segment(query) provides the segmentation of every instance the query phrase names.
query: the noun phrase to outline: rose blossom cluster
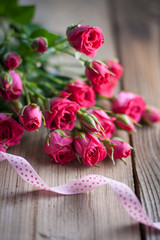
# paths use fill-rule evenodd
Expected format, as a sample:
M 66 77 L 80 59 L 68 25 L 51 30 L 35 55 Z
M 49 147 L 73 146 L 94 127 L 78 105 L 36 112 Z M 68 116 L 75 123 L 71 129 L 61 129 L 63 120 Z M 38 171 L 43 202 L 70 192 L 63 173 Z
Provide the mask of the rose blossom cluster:
M 90 166 L 94 165 L 98 162 L 104 160 L 107 156 L 113 160 L 120 159 L 125 160 L 131 153 L 131 146 L 120 138 L 114 137 L 116 128 L 125 130 L 130 134 L 134 129 L 136 124 L 140 122 L 152 123 L 160 121 L 160 114 L 156 108 L 147 106 L 142 96 L 129 92 L 121 91 L 114 97 L 114 91 L 123 73 L 123 68 L 118 62 L 111 60 L 102 61 L 96 60 L 87 60 L 80 58 L 84 62 L 85 70 L 85 79 L 74 79 L 65 85 L 64 89 L 49 100 L 42 95 L 41 99 L 49 104 L 42 107 L 35 99 L 41 96 L 39 92 L 35 92 L 31 86 L 27 90 L 27 82 L 22 79 L 17 69 L 22 62 L 21 56 L 13 52 L 5 53 L 2 63 L 4 68 L 0 75 L 0 96 L 6 101 L 10 103 L 16 115 L 15 119 L 5 113 L 0 113 L 0 151 L 6 151 L 6 148 L 19 143 L 20 139 L 23 134 L 24 130 L 31 132 L 38 130 L 41 126 L 43 122 L 48 131 L 44 148 L 44 150 L 50 157 L 55 162 L 63 165 L 70 162 L 74 159 L 77 158 L 86 165 Z M 90 57 L 94 57 L 99 49 L 104 43 L 104 37 L 100 28 L 86 25 L 72 25 L 67 30 L 67 40 L 70 46 L 76 50 Z M 37 53 L 43 54 L 48 48 L 48 43 L 46 38 L 42 37 L 37 37 L 31 41 L 31 49 Z M 101 106 L 97 106 L 96 99 L 102 96 L 110 102 L 110 109 L 105 110 Z M 27 104 L 22 104 L 21 95 L 26 97 Z M 32 102 L 29 98 L 30 90 L 32 90 Z M 19 123 L 15 120 L 19 119 Z

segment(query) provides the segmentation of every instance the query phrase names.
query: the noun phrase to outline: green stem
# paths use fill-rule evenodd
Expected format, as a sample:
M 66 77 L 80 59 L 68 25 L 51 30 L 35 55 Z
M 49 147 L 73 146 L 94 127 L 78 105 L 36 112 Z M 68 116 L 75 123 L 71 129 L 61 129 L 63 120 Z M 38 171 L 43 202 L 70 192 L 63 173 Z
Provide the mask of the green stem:
M 58 78 L 52 76 L 40 70 L 39 69 L 39 73 L 40 75 L 45 77 L 49 79 L 53 82 L 61 85 L 65 85 L 63 81 Z
M 27 105 L 30 105 L 31 103 L 31 102 L 28 90 L 27 91 L 26 85 L 27 84 L 23 83 L 23 88 L 25 93 Z
M 32 88 L 28 83 L 27 86 L 37 97 L 38 97 L 43 100 L 46 100 L 46 97 L 45 97 Z
M 55 46 L 57 46 L 63 43 L 68 41 L 68 39 L 66 38 L 64 39 L 63 39 L 55 44 Z
M 75 54 L 65 49 L 62 49 L 56 48 L 56 50 L 60 51 L 67 54 L 72 56 L 75 57 Z M 80 57 L 79 59 L 83 62 L 85 63 L 86 61 L 84 58 Z

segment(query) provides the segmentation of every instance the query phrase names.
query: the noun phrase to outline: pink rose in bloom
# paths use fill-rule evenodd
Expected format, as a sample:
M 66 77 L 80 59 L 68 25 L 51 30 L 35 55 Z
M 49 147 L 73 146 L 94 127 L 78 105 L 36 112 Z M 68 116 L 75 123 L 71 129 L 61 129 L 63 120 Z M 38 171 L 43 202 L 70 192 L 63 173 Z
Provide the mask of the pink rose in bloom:
M 73 28 L 67 33 L 67 37 L 70 44 L 70 45 L 80 52 L 84 53 L 85 54 L 90 57 L 94 57 L 96 54 L 97 50 L 104 42 L 104 37 L 102 33 L 102 30 L 98 27 L 91 27 L 87 25 L 82 25 Z
M 77 103 L 69 100 L 66 98 L 70 95 L 67 93 L 68 94 L 60 97 L 55 97 L 50 100 L 50 111 L 46 111 L 44 112 L 46 124 L 46 128 L 47 126 L 50 130 L 57 129 L 68 130 L 72 130 L 74 126 L 74 123 L 76 119 L 76 114 L 78 110 L 80 107 Z
M 109 70 L 116 75 L 114 76 L 117 80 L 118 79 L 122 76 L 123 72 L 123 68 L 120 64 L 116 62 L 111 60 L 107 60 L 106 62 Z
M 97 137 L 89 133 L 85 133 L 85 139 L 81 137 L 79 137 L 75 138 L 74 142 L 74 146 L 76 151 L 82 158 L 83 163 L 89 166 L 91 166 L 104 159 L 106 159 L 105 158 L 107 154 L 105 147 L 101 144 Z
M 101 134 L 102 135 L 107 138 L 110 138 L 113 134 L 115 130 L 115 126 L 113 122 L 116 119 L 112 117 L 110 118 L 107 113 L 106 113 L 102 110 L 94 109 L 90 109 L 89 108 L 88 113 L 91 114 L 95 115 L 104 129 L 104 133 L 100 130 Z M 100 129 L 97 123 L 96 122 L 96 127 Z
M 21 63 L 22 61 L 19 55 L 13 52 L 9 52 L 4 56 L 3 61 L 3 65 L 9 69 L 14 69 L 18 67 Z
M 104 96 L 108 98 L 112 98 L 114 94 L 114 91 L 116 87 L 120 77 L 121 77 L 123 73 L 123 69 L 121 65 L 120 64 L 110 60 L 108 60 L 106 61 L 108 68 L 108 70 L 112 72 L 112 73 L 116 75 L 114 76 L 110 74 L 110 76 L 107 83 L 105 82 L 99 85 L 95 84 L 97 83 L 92 82 L 93 87 L 95 92 L 100 95 Z
M 19 116 L 21 122 L 26 130 L 29 132 L 37 130 L 41 125 L 42 120 L 42 116 L 41 112 L 39 108 L 40 107 L 34 104 L 30 104 L 30 105 L 24 107 L 23 112 L 22 110 L 22 115 Z
M 71 93 L 71 96 L 70 94 L 69 99 L 76 102 L 77 103 L 82 107 L 87 108 L 91 107 L 95 105 L 95 94 L 92 88 L 81 81 L 77 80 L 73 83 L 68 84 L 68 85 L 65 90 L 69 93 Z
M 122 141 L 116 140 L 111 140 L 111 143 L 114 150 L 113 154 L 113 158 L 116 160 L 117 159 L 123 158 L 127 158 L 131 153 L 131 149 L 130 145 Z M 108 149 L 108 153 L 111 157 L 112 153 L 112 150 Z
M 32 48 L 37 52 L 40 53 L 44 54 L 43 53 L 47 51 L 48 47 L 48 43 L 46 38 L 39 37 L 35 39 L 34 39 L 31 44 Z
M 6 152 L 6 149 L 3 144 L 0 144 L 0 151 L 2 152 Z
M 112 103 L 112 108 L 114 113 L 123 113 L 129 116 L 136 122 L 138 122 L 141 118 L 141 117 L 145 110 L 145 105 L 146 105 L 142 97 L 133 93 L 129 92 L 120 92 L 117 96 L 117 100 L 114 100 Z
M 160 113 L 156 108 L 152 107 L 147 107 L 145 111 L 142 116 L 142 118 L 145 122 L 149 123 L 160 122 Z
M 56 162 L 61 164 L 65 164 L 71 161 L 75 158 L 75 154 L 72 147 L 73 138 L 69 136 L 68 136 L 64 131 L 62 135 L 59 131 L 58 133 L 59 130 L 54 130 L 56 131 L 52 131 L 49 136 L 49 146 L 46 141 L 44 148 L 45 152 L 50 156 L 52 160 Z
M 21 95 L 22 87 L 22 82 L 19 74 L 13 70 L 8 72 L 10 73 L 9 74 L 7 73 L 1 75 L 0 78 L 0 96 L 6 101 L 10 101 L 18 99 Z M 11 83 L 10 81 L 11 79 Z
M 10 146 L 14 145 L 19 144 L 19 141 L 21 137 L 22 136 L 24 131 L 22 126 L 10 117 L 9 117 L 2 113 L 0 113 L 0 144 L 4 144 L 8 146 Z
M 116 114 L 116 121 L 115 121 L 117 126 L 126 131 L 131 132 L 133 131 L 134 127 L 133 120 L 128 116 L 124 114 Z
M 118 79 L 114 77 L 111 75 L 110 74 L 110 78 L 108 83 L 101 84 L 100 86 L 96 84 L 92 83 L 94 91 L 98 94 L 104 96 L 108 98 L 112 98 L 114 95 L 114 91 L 117 85 L 118 81 Z
M 102 85 L 107 84 L 110 80 L 110 74 L 106 65 L 105 64 L 94 61 L 91 63 L 87 63 L 86 66 L 85 73 L 87 77 L 91 82 L 94 90 L 97 91 L 97 89 L 101 88 Z

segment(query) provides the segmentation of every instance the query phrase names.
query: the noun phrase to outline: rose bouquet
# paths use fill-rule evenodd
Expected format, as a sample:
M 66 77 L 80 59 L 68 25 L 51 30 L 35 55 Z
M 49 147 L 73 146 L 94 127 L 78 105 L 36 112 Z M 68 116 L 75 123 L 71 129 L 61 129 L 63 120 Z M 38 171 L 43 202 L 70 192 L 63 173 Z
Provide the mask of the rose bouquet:
M 116 128 L 132 133 L 136 125 L 144 122 L 150 124 L 160 121 L 160 113 L 153 107 L 146 106 L 145 100 L 139 95 L 129 92 L 120 92 L 114 97 L 114 91 L 123 73 L 123 68 L 118 62 L 111 60 L 93 60 L 97 51 L 104 43 L 104 37 L 100 28 L 87 25 L 72 25 L 67 28 L 66 37 L 50 32 L 40 26 L 41 25 L 31 23 L 34 10 L 34 6 L 18 6 L 14 0 L 12 5 L 8 6 L 4 3 L 4 7 L 1 12 L 0 31 L 0 131 L 0 151 L 5 152 L 8 147 L 19 143 L 25 129 L 27 132 L 37 131 L 43 123 L 48 132 L 44 146 L 44 150 L 55 163 L 65 164 L 77 158 L 84 164 L 91 166 L 104 159 L 108 156 L 115 163 L 116 158 L 124 161 L 131 153 L 131 146 L 123 140 L 114 135 Z M 52 64 L 51 58 L 63 55 L 68 54 L 74 57 L 76 62 L 83 66 L 84 70 L 84 74 L 73 73 L 63 74 L 63 63 L 59 62 Z M 100 98 L 106 99 L 111 106 L 106 109 L 101 106 Z M 87 58 L 83 58 L 82 54 L 87 56 Z

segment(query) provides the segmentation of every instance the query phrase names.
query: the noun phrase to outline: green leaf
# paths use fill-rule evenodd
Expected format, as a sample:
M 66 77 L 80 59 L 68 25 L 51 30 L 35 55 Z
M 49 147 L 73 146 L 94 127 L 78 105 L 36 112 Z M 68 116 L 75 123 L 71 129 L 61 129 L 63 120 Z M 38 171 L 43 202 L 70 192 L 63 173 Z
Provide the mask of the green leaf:
M 29 36 L 31 35 L 33 31 L 37 30 L 42 28 L 42 26 L 38 24 L 37 24 L 27 23 L 29 24 L 25 24 L 22 26 L 22 30 Z
M 10 16 L 12 20 L 18 23 L 22 24 L 26 24 L 30 22 L 31 22 L 32 18 L 33 18 L 35 10 L 35 6 L 20 6 L 18 7 L 17 7 L 11 11 L 11 15 Z
M 59 36 L 59 35 L 54 34 L 44 29 L 38 29 L 34 31 L 33 31 L 31 35 L 29 36 L 32 38 L 43 37 L 47 39 L 48 41 L 48 45 L 49 47 L 53 47 L 56 40 Z

